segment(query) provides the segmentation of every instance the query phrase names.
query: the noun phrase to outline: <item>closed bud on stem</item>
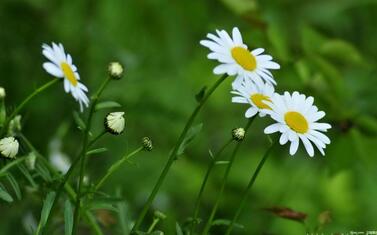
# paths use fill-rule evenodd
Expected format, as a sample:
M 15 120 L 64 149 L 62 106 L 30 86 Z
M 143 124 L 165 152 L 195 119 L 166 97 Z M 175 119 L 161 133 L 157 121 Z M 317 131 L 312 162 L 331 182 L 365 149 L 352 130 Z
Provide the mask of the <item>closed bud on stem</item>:
M 149 151 L 151 151 L 153 149 L 153 145 L 151 139 L 148 137 L 143 137 L 142 141 L 142 145 L 144 149 L 144 150 Z
M 19 144 L 17 140 L 13 137 L 6 137 L 0 140 L 0 152 L 2 157 L 13 159 L 17 155 L 19 147 Z
M 0 100 L 2 100 L 6 97 L 6 93 L 4 88 L 2 87 L 0 87 Z
M 157 210 L 157 211 L 154 212 L 154 217 L 162 220 L 166 219 L 167 216 L 162 212 Z
M 237 141 L 239 142 L 243 140 L 245 136 L 245 130 L 242 128 L 236 128 L 232 130 L 232 134 L 233 140 Z
M 9 134 L 13 135 L 21 131 L 22 127 L 21 126 L 21 115 L 18 115 L 14 117 L 9 123 Z
M 118 62 L 110 62 L 108 66 L 108 72 L 111 78 L 115 80 L 118 80 L 122 78 L 124 71 L 124 69 L 122 65 Z
M 34 152 L 31 152 L 26 156 L 25 163 L 28 169 L 32 171 L 35 170 L 35 165 L 37 156 L 36 156 Z
M 124 131 L 125 125 L 124 112 L 112 112 L 107 115 L 105 119 L 105 129 L 110 133 L 114 135 L 118 135 L 122 133 Z

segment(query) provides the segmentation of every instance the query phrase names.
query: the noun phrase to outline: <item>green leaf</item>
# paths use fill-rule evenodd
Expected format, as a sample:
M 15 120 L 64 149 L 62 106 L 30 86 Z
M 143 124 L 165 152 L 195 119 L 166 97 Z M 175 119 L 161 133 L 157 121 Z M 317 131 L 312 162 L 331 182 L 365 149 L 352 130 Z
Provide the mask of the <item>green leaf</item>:
M 120 226 L 122 234 L 129 234 L 130 232 L 130 222 L 128 214 L 127 215 L 128 210 L 127 205 L 125 201 L 121 201 L 117 203 L 118 215 L 118 219 Z M 116 191 L 116 196 L 120 198 L 122 197 L 122 194 L 120 189 L 118 188 Z
M 229 226 L 231 223 L 231 221 L 226 219 L 218 219 L 216 220 L 215 220 L 212 222 L 212 226 Z M 233 226 L 237 228 L 244 229 L 244 226 L 240 224 L 236 223 L 234 223 Z
M 18 165 L 19 164 L 26 159 L 24 158 L 26 157 L 21 157 L 14 160 L 13 160 L 9 163 L 0 169 L 0 177 L 6 175 L 7 171 L 13 167 Z
M 71 235 L 73 230 L 73 211 L 72 206 L 69 200 L 67 199 L 65 202 L 64 208 L 64 212 L 65 228 L 65 235 Z
M 103 109 L 108 109 L 121 107 L 121 104 L 118 103 L 114 101 L 106 101 L 98 103 L 95 107 L 95 111 L 97 111 Z
M 37 161 L 36 168 L 36 172 L 47 182 L 53 181 L 52 180 L 52 178 L 50 173 L 46 167 L 38 162 Z
M 196 101 L 199 103 L 200 103 L 205 95 L 207 87 L 205 85 L 195 96 Z
M 101 153 L 108 151 L 108 149 L 106 148 L 96 148 L 98 149 L 94 149 L 87 152 L 86 155 L 93 155 Z
M 113 203 L 110 203 L 104 200 L 93 200 L 86 204 L 88 210 L 93 210 L 104 209 L 116 212 L 117 213 L 118 213 L 118 209 L 115 207 Z
M 85 122 L 82 120 L 78 112 L 74 111 L 73 113 L 73 117 L 76 124 L 80 130 L 85 130 L 86 128 Z
M 215 165 L 225 165 L 229 164 L 229 161 L 217 161 L 216 160 Z
M 7 176 L 7 178 L 9 182 L 12 187 L 12 188 L 15 193 L 18 200 L 21 200 L 22 196 L 21 195 L 21 191 L 18 183 L 11 173 L 10 172 Z
M 40 234 L 47 221 L 47 219 L 50 213 L 53 203 L 55 199 L 56 193 L 54 192 L 49 192 L 46 197 L 43 204 L 43 208 L 42 208 L 40 221 L 37 229 L 36 234 Z
M 177 222 L 176 224 L 176 235 L 183 235 L 183 232 L 179 224 Z
M 377 134 L 377 119 L 372 116 L 365 115 L 361 115 L 355 119 L 355 122 L 357 126 L 361 131 L 362 133 L 367 135 L 370 136 L 376 136 Z
M 29 182 L 33 188 L 37 188 L 37 184 L 35 182 L 33 178 L 26 167 L 22 164 L 17 166 L 19 167 L 18 168 L 20 171 L 25 177 Z
M 354 64 L 360 64 L 364 61 L 362 61 L 362 57 L 358 50 L 351 44 L 345 41 L 338 39 L 334 39 L 336 40 L 329 40 L 327 41 L 321 46 L 320 51 L 322 55 L 335 59 L 342 62 Z
M 0 199 L 1 199 L 5 201 L 11 203 L 9 202 L 13 202 L 13 198 L 12 197 L 3 187 L 4 186 L 0 186 Z
M 6 119 L 6 110 L 5 103 L 4 99 L 0 101 L 0 127 L 2 127 Z
M 178 150 L 177 155 L 178 156 L 183 154 L 185 150 L 192 142 L 195 138 L 200 132 L 202 130 L 203 124 L 201 123 L 195 126 L 191 127 L 183 141 Z

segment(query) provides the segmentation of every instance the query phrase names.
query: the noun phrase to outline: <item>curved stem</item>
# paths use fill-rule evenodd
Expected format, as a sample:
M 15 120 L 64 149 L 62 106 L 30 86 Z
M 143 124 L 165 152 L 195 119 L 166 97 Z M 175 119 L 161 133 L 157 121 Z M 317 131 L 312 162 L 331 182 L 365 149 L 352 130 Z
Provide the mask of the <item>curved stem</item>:
M 276 142 L 271 144 L 271 145 L 267 150 L 263 156 L 252 176 L 244 192 L 243 193 L 242 199 L 232 220 L 230 224 L 227 229 L 225 234 L 228 235 L 230 234 L 232 230 L 234 225 L 238 218 L 246 202 L 248 195 L 248 194 L 254 183 L 259 173 L 271 152 L 274 146 L 276 145 L 277 141 Z
M 216 81 L 210 88 L 195 109 L 191 115 L 184 128 L 178 140 L 170 154 L 167 162 L 151 193 L 147 200 L 132 229 L 132 231 L 137 231 L 141 225 L 142 222 L 145 216 L 153 202 L 155 198 L 171 167 L 176 158 L 177 153 L 180 146 L 185 139 L 186 135 L 193 123 L 196 117 L 201 109 L 208 99 L 217 88 L 229 75 L 224 75 Z
M 1 136 L 5 133 L 10 121 L 19 113 L 30 100 L 40 93 L 53 85 L 59 81 L 61 80 L 59 79 L 54 79 L 46 83 L 38 88 L 32 93 L 23 100 L 14 110 L 6 119 L 0 133 L 0 137 Z
M 97 184 L 94 191 L 97 191 L 103 184 L 107 179 L 109 177 L 116 171 L 127 161 L 133 156 L 140 152 L 142 149 L 143 151 L 143 147 L 139 147 L 139 148 L 132 152 L 128 154 L 123 157 L 118 161 L 111 166 L 107 171 L 107 172 L 101 179 Z
M 218 158 L 222 153 L 233 141 L 233 139 L 231 139 L 225 143 L 217 152 L 213 157 L 213 158 L 209 164 L 204 178 L 201 185 L 200 190 L 197 197 L 194 208 L 194 214 L 193 212 L 192 222 L 189 235 L 190 234 L 193 234 L 195 228 L 198 223 L 197 224 L 197 220 L 199 212 L 201 199 L 210 174 L 212 170 L 215 165 L 216 161 Z
M 242 143 L 243 142 L 238 142 L 235 147 L 230 158 L 229 163 L 224 174 L 222 182 L 215 204 L 212 209 L 210 216 L 206 223 L 202 234 L 204 235 L 208 234 L 209 231 L 211 227 L 212 223 L 213 220 L 217 211 L 223 192 L 225 188 L 230 171 L 234 162 L 235 158 Z M 255 119 L 257 115 L 256 115 L 249 119 L 249 120 L 244 129 L 245 129 L 246 133 L 247 131 Z
M 93 145 L 103 136 L 108 132 L 105 130 L 102 131 L 102 132 L 95 137 L 89 142 L 88 147 L 89 148 Z
M 78 184 L 77 191 L 78 197 L 76 201 L 75 209 L 74 214 L 73 230 L 73 234 L 77 234 L 77 229 L 80 217 L 81 199 L 81 194 L 86 163 L 86 153 L 89 146 L 89 133 L 91 128 L 93 113 L 94 115 L 95 107 L 96 105 L 100 96 L 107 85 L 111 79 L 112 78 L 107 78 L 101 85 L 94 96 L 92 98 L 92 102 L 90 106 L 89 112 L 87 120 L 86 127 L 83 138 L 83 147 L 81 152 L 79 156 L 80 162 L 81 160 L 80 167 L 80 171 Z

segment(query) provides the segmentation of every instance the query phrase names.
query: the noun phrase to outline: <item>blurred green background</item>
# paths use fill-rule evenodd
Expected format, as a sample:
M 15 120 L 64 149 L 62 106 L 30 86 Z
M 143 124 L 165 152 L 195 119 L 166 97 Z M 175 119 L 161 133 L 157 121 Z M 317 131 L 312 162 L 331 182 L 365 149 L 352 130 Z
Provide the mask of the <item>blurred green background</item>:
M 288 156 L 288 146 L 279 147 L 271 156 L 260 175 L 239 221 L 245 229 L 235 229 L 233 234 L 306 234 L 303 224 L 278 218 L 262 209 L 274 206 L 285 206 L 308 214 L 307 227 L 311 230 L 318 225 L 318 215 L 324 211 L 331 211 L 332 221 L 323 228 L 325 233 L 377 230 L 377 186 L 377 29 L 376 25 L 377 1 L 367 0 L 318 0 L 314 1 L 288 0 L 271 1 L 241 0 L 102 0 L 96 1 L 0 0 L 0 84 L 7 92 L 6 102 L 10 110 L 37 87 L 52 78 L 42 70 L 43 57 L 41 51 L 41 43 L 61 42 L 72 56 L 84 83 L 94 91 L 106 76 L 107 63 L 116 59 L 126 66 L 126 76 L 122 80 L 111 83 L 102 98 L 121 102 L 126 113 L 126 132 L 120 137 L 108 136 L 98 143 L 112 150 L 89 160 L 89 178 L 96 181 L 111 164 L 125 153 L 138 147 L 143 136 L 152 137 L 155 148 L 151 153 L 144 152 L 136 157 L 133 165 L 127 165 L 106 184 L 104 191 L 113 194 L 120 189 L 127 205 L 126 216 L 135 219 L 158 177 L 170 151 L 196 103 L 194 96 L 203 86 L 213 83 L 216 78 L 211 72 L 216 63 L 205 58 L 209 50 L 199 45 L 199 41 L 216 29 L 226 29 L 229 33 L 234 25 L 239 27 L 247 44 L 252 48 L 264 47 L 282 67 L 274 73 L 278 83 L 277 92 L 296 90 L 315 97 L 317 106 L 328 114 L 324 120 L 334 125 L 329 133 L 332 143 L 328 146 L 325 157 L 318 155 L 310 159 L 302 148 L 294 157 Z M 176 161 L 152 208 L 163 211 L 169 217 L 157 226 L 167 234 L 175 234 L 175 222 L 183 223 L 192 213 L 194 202 L 209 159 L 208 149 L 215 150 L 230 138 L 231 129 L 245 125 L 244 111 L 247 107 L 231 103 L 230 78 L 212 97 L 197 120 L 203 123 L 203 130 L 183 156 Z M 72 110 L 78 110 L 78 104 L 65 92 L 61 83 L 33 100 L 23 112 L 24 132 L 43 154 L 49 155 L 49 144 L 53 138 L 61 138 L 63 152 L 73 159 L 76 155 L 82 137 L 72 121 Z M 268 143 L 268 139 L 263 133 L 263 129 L 270 121 L 266 119 L 257 119 L 243 145 L 234 167 L 217 218 L 232 218 L 243 190 Z M 28 214 L 39 220 L 42 196 L 22 188 L 23 200 L 12 203 L 0 202 L 0 234 L 28 234 L 21 225 Z M 200 217 L 206 219 L 216 197 L 225 166 L 217 166 L 204 195 Z M 99 214 L 109 220 L 102 226 L 107 234 L 120 234 L 119 218 L 112 212 Z M 101 131 L 105 111 L 96 114 L 95 131 Z M 213 227 L 213 234 L 223 234 L 224 226 Z M 150 214 L 145 221 L 145 228 L 151 221 Z

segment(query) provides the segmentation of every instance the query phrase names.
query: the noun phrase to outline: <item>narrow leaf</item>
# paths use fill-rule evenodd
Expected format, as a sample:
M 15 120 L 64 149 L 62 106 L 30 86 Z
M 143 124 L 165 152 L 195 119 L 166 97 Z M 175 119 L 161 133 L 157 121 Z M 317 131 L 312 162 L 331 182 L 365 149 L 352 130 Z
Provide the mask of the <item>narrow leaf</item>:
M 78 112 L 74 111 L 73 113 L 73 117 L 76 124 L 80 130 L 85 130 L 86 128 L 85 122 L 82 120 Z
M 202 130 L 203 124 L 201 123 L 195 126 L 191 127 L 182 143 L 179 148 L 177 154 L 178 156 L 184 153 L 185 149 L 190 145 L 195 138 L 200 132 Z
M 69 200 L 67 199 L 65 203 L 64 213 L 65 225 L 65 235 L 71 235 L 73 230 L 73 211 L 72 206 Z
M 13 202 L 13 198 L 12 197 L 3 187 L 4 186 L 0 186 L 0 199 L 4 199 L 3 200 L 10 203 L 11 202 Z
M 48 216 L 50 213 L 52 205 L 55 199 L 56 193 L 54 192 L 49 192 L 46 197 L 43 204 L 43 208 L 42 208 L 40 221 L 37 229 L 36 234 L 40 234 L 47 221 Z
M 87 152 L 86 155 L 93 155 L 102 153 L 108 151 L 108 149 L 106 148 L 96 148 L 98 149 L 94 149 Z
M 10 172 L 7 176 L 7 178 L 9 182 L 12 187 L 12 188 L 15 193 L 18 200 L 21 200 L 22 196 L 21 195 L 21 191 L 18 183 L 11 173 Z
M 232 223 L 231 222 L 230 220 L 222 219 L 216 219 L 218 220 L 214 220 L 212 223 L 212 226 L 228 226 Z M 233 226 L 241 229 L 244 229 L 244 226 L 240 224 L 235 223 Z
M 95 108 L 96 111 L 103 109 L 108 109 L 121 107 L 121 104 L 118 103 L 113 101 L 103 101 L 105 102 L 101 102 L 96 105 Z
M 26 167 L 22 164 L 17 166 L 19 167 L 18 168 L 20 171 L 25 177 L 29 182 L 34 189 L 35 187 L 36 189 L 37 185 L 34 180 L 33 178 Z
M 183 232 L 179 224 L 177 222 L 176 224 L 176 235 L 183 235 Z

